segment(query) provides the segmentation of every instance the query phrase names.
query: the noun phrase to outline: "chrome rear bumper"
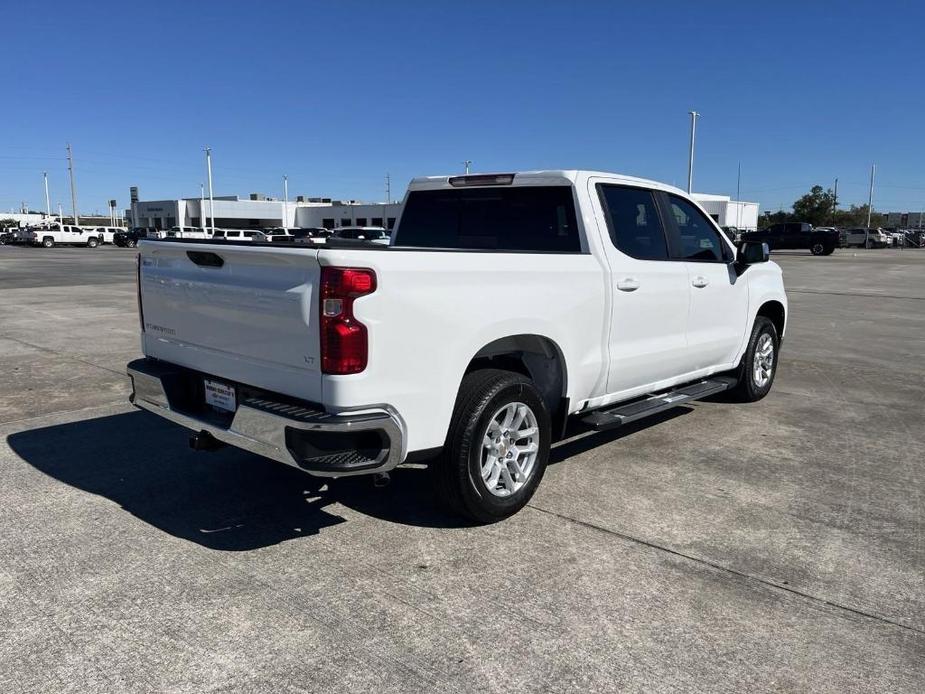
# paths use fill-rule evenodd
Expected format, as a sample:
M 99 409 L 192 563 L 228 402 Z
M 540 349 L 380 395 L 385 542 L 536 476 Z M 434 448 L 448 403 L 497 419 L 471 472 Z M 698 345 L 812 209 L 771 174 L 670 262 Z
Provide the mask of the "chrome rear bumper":
M 134 405 L 196 432 L 205 432 L 222 442 L 292 466 L 318 476 L 344 476 L 390 471 L 404 459 L 405 438 L 400 418 L 389 407 L 372 407 L 356 413 L 330 413 L 262 398 L 249 398 L 240 403 L 232 418 L 211 417 L 206 413 L 195 414 L 179 409 L 168 394 L 171 390 L 165 381 L 176 375 L 178 367 L 154 360 L 140 359 L 127 364 L 127 373 L 134 385 L 130 400 Z M 383 443 L 374 454 L 342 450 L 306 457 L 293 450 L 293 441 L 312 441 L 313 436 L 328 434 L 341 435 L 344 440 L 370 432 L 378 433 Z

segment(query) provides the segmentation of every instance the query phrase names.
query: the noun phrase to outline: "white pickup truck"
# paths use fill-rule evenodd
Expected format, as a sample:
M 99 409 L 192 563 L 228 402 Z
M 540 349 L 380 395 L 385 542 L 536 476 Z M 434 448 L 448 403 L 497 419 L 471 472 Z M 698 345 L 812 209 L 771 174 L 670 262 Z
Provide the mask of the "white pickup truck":
M 84 228 L 73 225 L 55 225 L 47 227 L 38 227 L 31 229 L 30 244 L 39 245 L 50 248 L 56 245 L 77 245 L 95 248 L 103 243 L 102 236 L 95 228 Z
M 402 462 L 428 460 L 438 497 L 452 510 L 479 522 L 497 521 L 524 507 L 543 477 L 551 443 L 562 436 L 570 415 L 599 430 L 619 425 L 727 389 L 740 401 L 757 401 L 770 391 L 786 326 L 787 304 L 780 267 L 769 261 L 765 243 L 745 243 L 737 250 L 704 211 L 682 191 L 656 182 L 612 174 L 571 170 L 420 178 L 412 180 L 391 246 L 332 240 L 321 246 L 183 240 L 140 243 L 138 293 L 144 358 L 128 364 L 134 404 L 193 430 L 190 445 L 201 450 L 227 443 L 323 477 L 387 472 Z

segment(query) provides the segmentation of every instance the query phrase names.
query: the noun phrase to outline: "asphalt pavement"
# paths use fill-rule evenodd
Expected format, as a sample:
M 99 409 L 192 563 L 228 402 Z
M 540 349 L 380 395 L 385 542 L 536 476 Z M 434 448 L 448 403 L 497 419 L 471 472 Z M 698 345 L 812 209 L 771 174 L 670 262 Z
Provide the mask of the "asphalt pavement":
M 783 268 L 792 311 L 773 393 L 757 404 L 735 405 L 716 397 L 607 434 L 579 431 L 553 449 L 553 462 L 533 502 L 516 517 L 489 527 L 468 527 L 434 509 L 421 466 L 400 468 L 384 490 L 361 478 L 324 483 L 288 467 L 233 449 L 201 454 L 188 450 L 185 430 L 129 406 L 124 364 L 139 355 L 133 251 L 114 248 L 0 248 L 0 692 L 126 691 L 499 692 L 711 691 L 925 692 L 925 250 L 840 250 L 828 258 L 790 251 L 772 254 Z

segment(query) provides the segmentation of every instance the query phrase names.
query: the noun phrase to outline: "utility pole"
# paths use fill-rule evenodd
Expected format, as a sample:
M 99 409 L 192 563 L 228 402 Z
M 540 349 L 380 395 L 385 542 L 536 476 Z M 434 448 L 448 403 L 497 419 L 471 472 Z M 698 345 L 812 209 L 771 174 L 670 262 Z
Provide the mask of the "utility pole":
M 872 203 L 874 183 L 876 165 L 872 164 L 870 177 L 869 198 L 868 207 L 867 224 L 866 228 L 869 229 L 871 224 L 872 207 Z
M 466 160 L 462 163 L 464 163 L 465 170 L 465 174 L 468 175 L 470 172 L 470 166 L 472 162 L 471 160 Z
M 695 111 L 690 111 L 691 122 L 689 158 L 688 175 L 688 186 L 687 190 L 688 194 L 692 194 L 693 168 L 695 145 L 696 123 L 696 118 L 701 115 Z
M 215 227 L 214 212 L 213 185 L 211 159 L 211 148 L 207 147 L 205 149 L 206 156 L 208 179 L 209 195 L 210 209 L 209 207 L 210 217 L 210 227 L 212 235 L 214 236 Z
M 45 197 L 46 203 L 46 212 L 49 220 L 51 216 L 51 212 L 49 193 L 47 176 L 47 172 L 43 172 L 44 186 Z
M 76 186 L 73 168 L 73 160 L 71 147 L 69 143 L 67 143 L 67 150 L 68 168 L 70 180 L 73 216 L 73 223 L 75 226 L 79 225 L 79 221 L 77 209 Z
M 59 219 L 59 225 L 63 225 L 63 216 L 62 205 L 59 201 L 58 205 Z
M 205 206 L 204 203 L 204 184 L 201 183 L 200 186 L 201 191 L 200 200 L 200 221 L 203 232 L 205 232 L 206 228 Z
M 836 224 L 837 206 L 837 195 L 838 183 L 838 179 L 836 176 L 834 183 L 833 201 L 832 210 L 832 222 L 833 228 Z
M 386 183 L 387 204 L 391 204 L 390 183 L 390 176 L 387 172 L 385 177 Z
M 283 178 L 284 188 L 284 198 L 283 221 L 283 228 L 288 230 L 288 176 L 284 174 Z

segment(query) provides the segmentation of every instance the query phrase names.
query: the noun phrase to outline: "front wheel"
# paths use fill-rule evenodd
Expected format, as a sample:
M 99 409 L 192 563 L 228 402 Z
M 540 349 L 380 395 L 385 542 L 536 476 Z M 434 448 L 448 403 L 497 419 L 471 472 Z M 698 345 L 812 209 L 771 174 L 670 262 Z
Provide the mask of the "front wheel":
M 776 328 L 771 320 L 760 315 L 756 320 L 744 355 L 737 372 L 738 381 L 732 391 L 733 398 L 741 402 L 754 402 L 762 399 L 769 393 L 775 377 L 778 362 L 779 338 Z
M 129 248 L 135 248 L 137 244 L 137 242 L 133 240 L 129 240 L 128 242 L 127 240 L 126 246 Z
M 825 254 L 825 246 L 821 243 L 814 243 L 811 247 L 811 251 L 812 255 L 819 256 Z
M 551 439 L 550 416 L 540 394 L 531 380 L 520 374 L 494 369 L 484 369 L 467 374 L 461 384 L 443 453 L 431 465 L 431 472 L 438 498 L 450 511 L 479 523 L 492 523 L 511 516 L 527 504 L 542 479 L 547 464 Z

